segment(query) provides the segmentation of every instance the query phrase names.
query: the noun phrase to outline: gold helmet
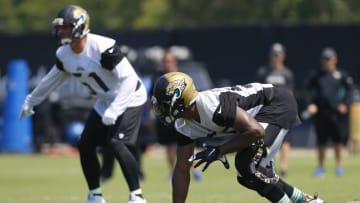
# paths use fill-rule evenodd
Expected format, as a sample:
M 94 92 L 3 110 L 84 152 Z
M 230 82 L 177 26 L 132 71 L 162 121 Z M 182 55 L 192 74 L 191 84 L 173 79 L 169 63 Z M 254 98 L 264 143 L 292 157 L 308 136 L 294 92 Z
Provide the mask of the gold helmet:
M 166 124 L 170 124 L 174 122 L 177 118 L 181 117 L 183 112 L 193 103 L 198 93 L 196 89 L 192 79 L 187 74 L 180 72 L 171 72 L 163 75 L 156 81 L 153 89 L 152 102 L 156 116 L 163 122 Z
M 52 32 L 54 36 L 60 38 L 60 41 L 62 45 L 71 43 L 74 39 L 79 39 L 86 35 L 91 30 L 89 29 L 90 23 L 90 18 L 86 10 L 80 7 L 81 6 L 72 5 L 68 5 L 59 11 L 56 17 L 52 22 L 53 30 Z M 73 27 L 71 35 L 71 38 L 63 38 L 61 39 L 58 35 L 58 30 L 60 26 L 67 26 L 65 25 L 69 25 Z

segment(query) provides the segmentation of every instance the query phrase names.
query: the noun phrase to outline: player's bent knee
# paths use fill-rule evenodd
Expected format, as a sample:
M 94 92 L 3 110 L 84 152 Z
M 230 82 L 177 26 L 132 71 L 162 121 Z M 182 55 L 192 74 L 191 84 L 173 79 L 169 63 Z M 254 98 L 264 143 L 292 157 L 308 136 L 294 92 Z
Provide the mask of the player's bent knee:
M 126 149 L 127 148 L 126 146 L 126 142 L 124 142 L 124 141 L 114 137 L 108 140 L 108 142 L 109 146 L 115 151 L 121 151 Z
M 253 175 L 250 170 L 250 165 L 252 162 L 252 157 L 254 156 L 255 152 L 255 151 L 253 148 L 249 147 L 240 152 L 237 153 L 235 157 L 235 166 L 237 170 L 241 175 L 245 177 Z
M 85 152 L 90 151 L 90 147 L 88 142 L 86 140 L 82 139 L 81 138 L 77 144 L 77 147 L 80 153 L 83 152 Z
M 246 187 L 247 188 L 255 191 L 262 196 L 266 197 L 269 196 L 269 191 L 271 191 L 274 186 L 274 185 L 266 183 L 255 176 L 254 171 L 253 158 L 256 153 L 257 149 L 252 147 L 250 147 L 238 153 L 237 152 L 235 159 L 235 166 L 239 174 L 237 178 L 238 183 Z
M 267 184 L 260 180 L 256 177 L 239 177 L 238 175 L 237 179 L 238 183 L 246 187 L 247 188 L 255 191 L 260 195 L 264 197 L 268 197 L 271 192 L 273 187 L 275 187 L 275 185 L 269 184 Z

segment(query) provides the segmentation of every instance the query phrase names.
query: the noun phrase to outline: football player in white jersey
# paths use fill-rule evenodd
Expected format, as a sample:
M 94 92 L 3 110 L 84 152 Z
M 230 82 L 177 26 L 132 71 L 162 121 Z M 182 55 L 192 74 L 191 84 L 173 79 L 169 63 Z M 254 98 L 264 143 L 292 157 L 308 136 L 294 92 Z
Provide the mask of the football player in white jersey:
M 95 105 L 89 116 L 78 144 L 82 169 L 89 188 L 87 203 L 105 203 L 100 187 L 99 179 L 100 167 L 95 148 L 99 145 L 111 148 L 120 165 L 130 192 L 128 203 L 147 203 L 143 197 L 138 177 L 138 164 L 130 150 L 135 144 L 140 124 L 142 110 L 147 98 L 147 94 L 144 86 L 128 60 L 121 52 L 119 47 L 114 39 L 90 33 L 89 26 L 90 21 L 88 13 L 81 7 L 74 5 L 69 5 L 60 10 L 53 22 L 53 33 L 60 41 L 61 45 L 56 52 L 56 63 L 36 87 L 26 98 L 23 105 L 20 117 L 34 115 L 34 106 L 38 105 L 46 99 L 48 95 L 68 77 L 75 77 L 88 89 L 90 94 L 97 97 Z
M 184 203 L 188 193 L 190 178 L 189 172 L 193 161 L 197 161 L 194 166 L 195 168 L 204 163 L 203 172 L 213 161 L 220 160 L 226 168 L 230 168 L 225 155 L 236 151 L 235 166 L 238 172 L 237 179 L 240 184 L 256 192 L 271 202 L 276 203 L 320 203 L 325 202 L 316 196 L 308 195 L 297 188 L 286 183 L 275 173 L 273 159 L 281 144 L 288 130 L 300 124 L 297 112 L 297 106 L 296 101 L 289 91 L 283 88 L 277 88 L 270 84 L 253 83 L 245 85 L 239 85 L 232 87 L 217 88 L 198 92 L 191 78 L 186 74 L 179 72 L 171 72 L 164 75 L 157 80 L 153 90 L 152 101 L 155 113 L 164 123 L 173 124 L 178 132 L 177 139 L 177 158 L 172 181 L 172 203 Z M 209 138 L 209 143 L 203 151 L 194 154 L 195 140 Z M 219 142 L 213 142 L 212 139 L 226 138 Z M 273 143 L 267 146 L 263 143 Z

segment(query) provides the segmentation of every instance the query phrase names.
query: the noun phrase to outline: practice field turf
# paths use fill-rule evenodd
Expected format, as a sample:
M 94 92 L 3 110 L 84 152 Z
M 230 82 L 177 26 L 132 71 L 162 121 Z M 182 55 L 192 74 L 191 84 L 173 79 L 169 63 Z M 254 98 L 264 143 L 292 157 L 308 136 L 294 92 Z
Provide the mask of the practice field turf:
M 41 155 L 18 155 L 0 154 L 0 203 L 70 203 L 85 202 L 87 191 L 77 155 L 56 157 Z M 327 173 L 324 178 L 312 178 L 312 171 L 315 165 L 315 154 L 307 151 L 291 151 L 289 175 L 285 180 L 310 193 L 318 192 L 320 196 L 329 203 L 360 203 L 360 155 L 346 155 L 345 162 L 345 175 L 337 178 L 334 173 L 334 162 L 331 155 L 327 159 L 326 165 Z M 231 169 L 226 171 L 219 162 L 213 163 L 203 175 L 204 179 L 200 182 L 192 181 L 187 201 L 189 203 L 263 203 L 268 202 L 256 194 L 238 185 L 236 181 L 233 160 L 233 156 L 229 156 Z M 144 194 L 149 203 L 162 203 L 171 202 L 171 190 L 168 178 L 168 170 L 163 155 L 144 156 L 144 166 L 146 178 L 142 183 Z M 108 203 L 127 203 L 128 193 L 127 188 L 118 166 L 116 166 L 116 172 L 113 178 L 102 186 L 104 195 Z

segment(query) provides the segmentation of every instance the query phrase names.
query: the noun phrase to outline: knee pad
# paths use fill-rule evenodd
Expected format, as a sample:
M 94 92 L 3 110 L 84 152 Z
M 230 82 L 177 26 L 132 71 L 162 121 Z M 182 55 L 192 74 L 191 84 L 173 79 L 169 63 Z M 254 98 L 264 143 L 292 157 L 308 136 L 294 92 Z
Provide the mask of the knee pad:
M 237 153 L 235 159 L 235 166 L 239 174 L 244 177 L 255 176 L 262 181 L 266 183 L 270 183 L 273 184 L 277 183 L 279 179 L 278 175 L 276 175 L 273 163 L 272 161 L 268 166 L 264 167 L 260 166 L 259 164 L 262 159 L 266 156 L 266 150 L 264 146 L 262 145 L 253 145 Z
M 251 146 L 247 148 L 236 154 L 235 159 L 235 166 L 239 174 L 240 173 L 243 177 L 249 176 L 253 174 L 250 169 L 250 165 L 251 165 L 253 161 L 253 157 L 255 156 L 257 149 L 257 147 L 253 146 Z

